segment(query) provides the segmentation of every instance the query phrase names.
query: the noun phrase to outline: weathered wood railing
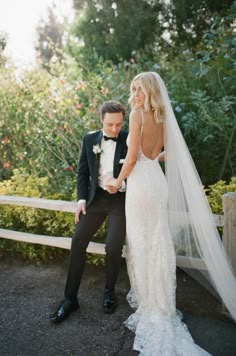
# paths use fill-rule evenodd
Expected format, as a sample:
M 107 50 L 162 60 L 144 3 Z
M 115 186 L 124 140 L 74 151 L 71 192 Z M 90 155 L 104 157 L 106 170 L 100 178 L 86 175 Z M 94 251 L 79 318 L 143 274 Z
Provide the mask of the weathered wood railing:
M 215 222 L 217 226 L 224 226 L 223 242 L 226 250 L 230 258 L 234 270 L 236 271 L 236 193 L 226 193 L 223 198 L 224 215 L 214 215 Z M 23 197 L 15 196 L 8 196 L 0 195 L 0 204 L 23 206 L 34 208 L 39 208 L 49 210 L 69 212 L 74 213 L 78 203 L 65 201 Z M 0 228 L 0 237 L 19 241 L 40 244 L 58 247 L 66 249 L 70 249 L 71 243 L 71 237 L 58 237 L 39 235 L 23 232 L 14 231 Z M 182 267 L 190 267 L 198 269 L 205 269 L 205 263 L 199 258 L 190 258 L 178 255 L 177 256 L 177 266 Z M 86 252 L 101 254 L 105 254 L 104 244 L 100 243 L 90 242 Z M 125 257 L 125 248 L 122 255 Z

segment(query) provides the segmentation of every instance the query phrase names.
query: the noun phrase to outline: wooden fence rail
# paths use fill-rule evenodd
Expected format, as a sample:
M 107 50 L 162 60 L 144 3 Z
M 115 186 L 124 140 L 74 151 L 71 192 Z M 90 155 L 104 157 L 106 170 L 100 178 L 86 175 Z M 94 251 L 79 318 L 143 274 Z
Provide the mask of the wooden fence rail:
M 228 193 L 223 196 L 224 206 L 224 215 L 214 215 L 215 222 L 217 226 L 224 226 L 224 236 L 226 236 L 224 243 L 226 251 L 230 251 L 230 257 L 232 265 L 236 267 L 236 223 L 236 193 Z M 7 205 L 25 206 L 27 207 L 44 209 L 49 210 L 69 212 L 74 213 L 78 203 L 66 201 L 24 197 L 16 196 L 8 196 L 0 195 L 0 204 Z M 71 243 L 71 237 L 58 237 L 39 235 L 23 232 L 14 231 L 0 228 L 0 237 L 19 241 L 40 244 L 62 248 L 66 249 L 70 249 Z M 177 267 L 194 268 L 203 270 L 206 268 L 203 260 L 199 258 L 190 258 L 183 256 L 177 255 Z M 105 254 L 105 245 L 101 243 L 90 242 L 86 252 L 90 253 Z M 124 245 L 123 255 L 125 258 L 125 247 Z M 224 219 L 228 223 L 224 224 Z M 234 213 L 231 212 L 233 208 Z

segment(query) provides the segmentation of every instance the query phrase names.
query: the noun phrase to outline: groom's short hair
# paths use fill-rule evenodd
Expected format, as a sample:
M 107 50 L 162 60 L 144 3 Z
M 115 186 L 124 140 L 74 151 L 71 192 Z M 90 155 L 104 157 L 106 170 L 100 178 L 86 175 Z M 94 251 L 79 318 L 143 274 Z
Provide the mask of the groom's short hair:
M 100 108 L 100 112 L 102 120 L 103 120 L 106 113 L 117 113 L 121 112 L 125 117 L 125 107 L 118 101 L 114 100 L 110 100 L 103 103 Z

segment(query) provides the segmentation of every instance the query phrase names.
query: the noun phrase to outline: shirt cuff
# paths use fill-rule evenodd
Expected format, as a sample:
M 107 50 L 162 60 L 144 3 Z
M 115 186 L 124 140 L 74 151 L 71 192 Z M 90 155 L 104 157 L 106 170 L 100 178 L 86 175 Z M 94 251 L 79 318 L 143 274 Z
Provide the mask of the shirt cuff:
M 85 199 L 82 199 L 78 200 L 77 204 L 80 205 L 82 203 L 86 204 L 86 200 Z
M 126 190 L 126 182 L 124 181 L 123 180 L 120 189 L 119 187 L 119 192 L 125 192 Z

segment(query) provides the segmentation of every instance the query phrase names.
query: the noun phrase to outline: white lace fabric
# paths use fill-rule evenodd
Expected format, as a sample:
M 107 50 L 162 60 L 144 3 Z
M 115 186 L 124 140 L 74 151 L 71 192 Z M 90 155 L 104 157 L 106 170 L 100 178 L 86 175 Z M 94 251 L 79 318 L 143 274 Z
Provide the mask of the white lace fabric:
M 137 162 L 127 180 L 126 205 L 127 241 L 127 265 L 131 286 L 131 290 L 127 298 L 131 306 L 136 310 L 124 324 L 135 333 L 134 348 L 143 356 L 169 356 L 210 355 L 205 351 L 195 344 L 186 326 L 180 319 L 176 312 L 175 301 L 176 273 L 176 258 L 175 251 L 193 261 L 195 257 L 201 258 L 205 265 L 204 269 L 199 272 L 208 277 L 209 283 L 222 300 L 232 317 L 236 322 L 236 279 L 225 252 L 219 235 L 200 179 L 173 112 L 165 85 L 158 74 L 154 73 L 158 82 L 165 110 L 165 176 L 157 159 L 151 160 L 143 154 L 140 146 Z
M 144 356 L 201 355 L 208 355 L 195 344 L 185 325 L 176 314 L 175 303 L 176 275 L 176 259 L 173 241 L 169 229 L 167 211 L 168 193 L 166 180 L 161 168 L 157 159 L 151 160 L 144 156 L 140 148 L 138 160 L 127 181 L 126 211 L 127 227 L 127 265 L 131 286 L 131 290 L 127 297 L 129 304 L 136 310 L 125 323 L 126 327 L 135 333 L 134 349 Z
M 150 312 L 144 312 L 138 313 L 138 311 L 130 316 L 128 320 L 125 323 L 126 327 L 135 333 L 135 337 L 133 349 L 140 352 L 140 356 L 200 356 L 198 355 L 206 356 L 210 354 L 195 344 L 185 324 L 180 319 L 178 316 L 169 316 L 162 313 L 161 314 L 158 309 Z

